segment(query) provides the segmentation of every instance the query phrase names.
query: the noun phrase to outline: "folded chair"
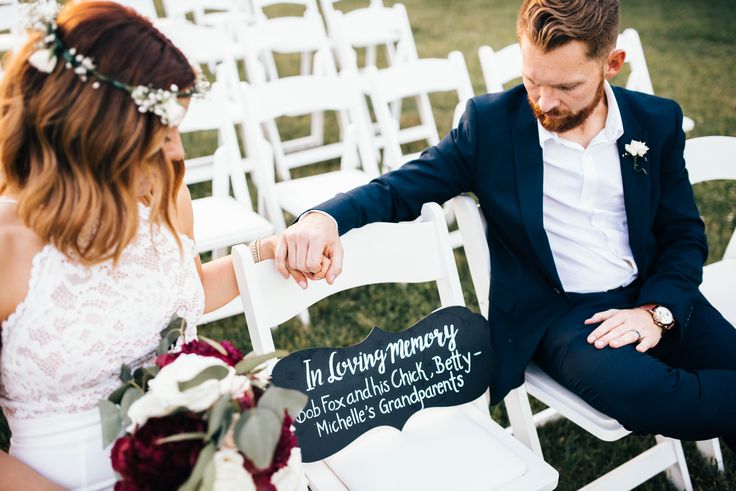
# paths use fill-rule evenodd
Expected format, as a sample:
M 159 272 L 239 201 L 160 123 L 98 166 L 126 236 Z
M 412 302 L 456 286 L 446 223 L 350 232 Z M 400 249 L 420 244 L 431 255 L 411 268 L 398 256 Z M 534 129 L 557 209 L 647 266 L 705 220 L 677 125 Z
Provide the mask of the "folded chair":
M 414 413 L 402 431 L 384 426 L 372 429 L 332 456 L 305 466 L 310 488 L 316 491 L 339 490 L 423 491 L 446 490 L 510 490 L 553 489 L 557 483 L 557 472 L 512 437 L 490 418 L 484 397 L 457 407 L 430 408 Z M 442 211 L 436 203 L 423 206 L 421 220 L 397 224 L 377 223 L 350 232 L 342 238 L 345 254 L 344 270 L 333 285 L 315 281 L 304 291 L 291 280 L 283 280 L 270 260 L 254 264 L 249 250 L 242 245 L 234 249 L 234 264 L 249 331 L 255 353 L 260 354 L 275 350 L 270 330 L 291 318 L 298 312 L 331 295 L 348 289 L 369 284 L 403 282 L 436 282 L 442 306 L 463 305 L 463 297 Z M 385 246 L 374 247 L 379 240 Z
M 555 381 L 535 364 L 531 362 L 526 371 L 524 385 L 512 391 L 504 400 L 514 435 L 529 448 L 542 457 L 542 451 L 536 428 L 540 424 L 547 422 L 558 413 L 603 441 L 616 441 L 631 433 L 615 420 L 594 409 L 579 397 Z M 663 471 L 677 488 L 689 491 L 693 490 L 680 440 L 656 436 L 656 445 L 581 488 L 588 490 L 618 490 L 634 488 Z M 490 257 L 483 219 L 475 202 L 468 196 L 459 196 L 452 200 L 467 259 L 476 296 L 483 314 L 487 316 L 489 311 L 490 263 Z M 549 407 L 542 414 L 533 415 L 527 394 L 531 395 Z

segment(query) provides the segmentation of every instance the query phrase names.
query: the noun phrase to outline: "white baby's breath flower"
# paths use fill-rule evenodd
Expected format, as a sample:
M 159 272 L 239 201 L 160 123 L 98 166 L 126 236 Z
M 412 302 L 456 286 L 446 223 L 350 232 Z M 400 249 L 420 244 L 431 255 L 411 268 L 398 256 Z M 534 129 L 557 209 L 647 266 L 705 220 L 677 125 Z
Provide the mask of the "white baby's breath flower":
M 628 144 L 623 145 L 625 149 L 632 157 L 644 157 L 649 149 L 647 145 L 643 142 L 633 140 Z
M 184 118 L 186 111 L 184 107 L 180 104 L 178 102 L 174 96 L 170 96 L 162 105 L 163 112 L 162 119 L 163 123 L 171 127 L 178 126 Z
M 29 57 L 28 62 L 36 69 L 44 73 L 51 73 L 55 67 L 57 62 L 57 58 L 50 49 L 39 49 Z
M 244 458 L 237 450 L 231 449 L 222 449 L 215 453 L 214 457 L 215 475 L 212 491 L 255 491 L 256 487 L 252 477 L 244 467 Z

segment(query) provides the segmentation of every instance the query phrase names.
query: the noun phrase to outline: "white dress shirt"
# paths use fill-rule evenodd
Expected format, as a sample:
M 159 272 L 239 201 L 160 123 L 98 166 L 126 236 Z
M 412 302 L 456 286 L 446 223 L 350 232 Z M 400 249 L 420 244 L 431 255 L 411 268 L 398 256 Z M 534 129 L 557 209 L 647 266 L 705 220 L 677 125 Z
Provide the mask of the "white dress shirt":
M 542 149 L 544 170 L 543 193 L 543 221 L 558 274 L 565 291 L 581 293 L 605 291 L 630 284 L 637 276 L 638 270 L 630 247 L 617 140 L 624 132 L 620 111 L 610 85 L 606 81 L 604 87 L 608 110 L 605 126 L 593 139 L 586 148 L 547 130 L 538 123 L 540 145 Z

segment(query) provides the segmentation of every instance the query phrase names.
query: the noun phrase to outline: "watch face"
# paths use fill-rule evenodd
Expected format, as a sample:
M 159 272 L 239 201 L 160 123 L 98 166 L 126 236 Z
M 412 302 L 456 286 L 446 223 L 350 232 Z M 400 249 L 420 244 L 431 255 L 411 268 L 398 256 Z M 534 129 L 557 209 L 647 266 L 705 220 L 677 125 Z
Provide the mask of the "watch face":
M 672 323 L 674 320 L 673 316 L 669 310 L 665 307 L 659 306 L 654 311 L 656 315 L 657 320 L 663 324 L 667 325 Z

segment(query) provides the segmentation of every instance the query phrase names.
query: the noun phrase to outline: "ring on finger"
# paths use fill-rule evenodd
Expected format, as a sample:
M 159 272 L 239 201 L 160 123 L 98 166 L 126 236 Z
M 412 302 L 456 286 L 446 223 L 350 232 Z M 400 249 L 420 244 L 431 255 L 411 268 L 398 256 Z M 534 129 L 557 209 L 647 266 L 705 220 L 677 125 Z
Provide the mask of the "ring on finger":
M 637 336 L 636 342 L 637 341 L 641 340 L 641 335 L 639 331 L 634 329 L 632 329 L 631 332 L 634 332 Z

